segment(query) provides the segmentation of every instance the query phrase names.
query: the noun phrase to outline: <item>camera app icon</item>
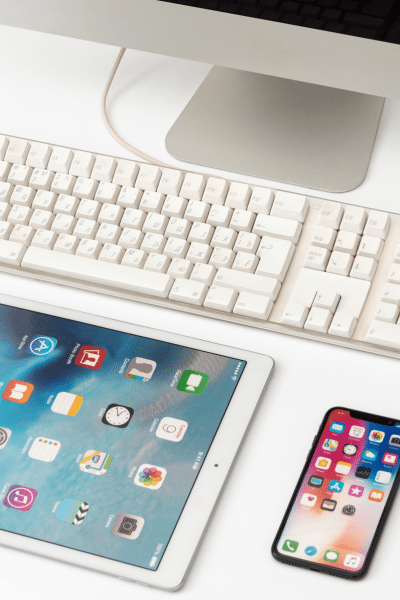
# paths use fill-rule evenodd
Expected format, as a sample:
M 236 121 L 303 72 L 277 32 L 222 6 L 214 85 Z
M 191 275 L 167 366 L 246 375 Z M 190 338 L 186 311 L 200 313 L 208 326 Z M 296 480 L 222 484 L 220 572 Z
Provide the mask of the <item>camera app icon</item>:
M 145 522 L 143 518 L 141 517 L 125 513 L 120 513 L 116 518 L 112 527 L 111 531 L 113 535 L 131 540 L 137 539 L 141 532 Z

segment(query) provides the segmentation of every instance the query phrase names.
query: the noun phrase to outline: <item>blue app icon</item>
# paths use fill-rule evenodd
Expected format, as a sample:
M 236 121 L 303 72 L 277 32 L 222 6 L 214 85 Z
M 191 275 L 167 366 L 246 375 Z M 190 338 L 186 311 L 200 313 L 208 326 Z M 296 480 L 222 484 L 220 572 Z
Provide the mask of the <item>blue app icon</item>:
M 371 449 L 367 449 L 363 452 L 362 459 L 368 461 L 375 461 L 378 455 L 378 451 Z
M 339 493 L 340 492 L 343 490 L 344 484 L 342 481 L 332 480 L 331 480 L 329 484 L 328 489 L 330 491 Z
M 305 549 L 305 553 L 306 555 L 311 557 L 316 555 L 318 551 L 317 547 L 313 546 L 307 546 Z
M 332 432 L 342 434 L 345 428 L 345 424 L 341 422 L 334 421 L 331 423 L 330 430 Z
M 57 339 L 50 337 L 42 335 L 35 335 L 29 343 L 27 349 L 30 354 L 38 356 L 44 356 L 51 353 L 56 347 L 57 343 Z

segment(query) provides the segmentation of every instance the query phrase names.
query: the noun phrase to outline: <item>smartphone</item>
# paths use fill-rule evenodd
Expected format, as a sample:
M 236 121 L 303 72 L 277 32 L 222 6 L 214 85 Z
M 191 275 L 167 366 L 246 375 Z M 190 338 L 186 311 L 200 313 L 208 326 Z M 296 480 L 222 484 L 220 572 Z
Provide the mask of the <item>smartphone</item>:
M 359 579 L 366 574 L 398 488 L 400 480 L 400 420 L 388 418 L 346 408 L 334 407 L 327 412 L 312 445 L 304 467 L 272 547 L 272 555 L 281 562 L 350 579 Z

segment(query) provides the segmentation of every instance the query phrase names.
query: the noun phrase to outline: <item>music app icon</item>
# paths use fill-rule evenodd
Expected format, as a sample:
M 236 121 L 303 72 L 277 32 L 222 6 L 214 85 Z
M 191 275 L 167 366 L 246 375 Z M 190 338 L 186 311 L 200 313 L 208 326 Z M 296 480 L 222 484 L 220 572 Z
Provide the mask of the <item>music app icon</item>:
M 349 554 L 345 556 L 344 562 L 344 566 L 349 568 L 356 569 L 358 568 L 361 562 L 361 557 L 356 555 Z
M 82 346 L 79 351 L 74 361 L 75 364 L 79 366 L 95 370 L 100 368 L 106 356 L 107 352 L 103 349 L 90 346 Z

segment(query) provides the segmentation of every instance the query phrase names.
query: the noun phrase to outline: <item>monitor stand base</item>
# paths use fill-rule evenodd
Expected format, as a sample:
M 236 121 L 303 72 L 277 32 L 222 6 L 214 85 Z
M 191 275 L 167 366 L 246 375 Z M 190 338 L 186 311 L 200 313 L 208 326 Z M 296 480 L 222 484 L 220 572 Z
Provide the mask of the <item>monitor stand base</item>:
M 384 102 L 384 98 L 226 68 L 214 67 L 166 136 L 166 147 L 170 154 L 183 161 L 329 192 L 345 192 L 357 187 L 365 180 Z

